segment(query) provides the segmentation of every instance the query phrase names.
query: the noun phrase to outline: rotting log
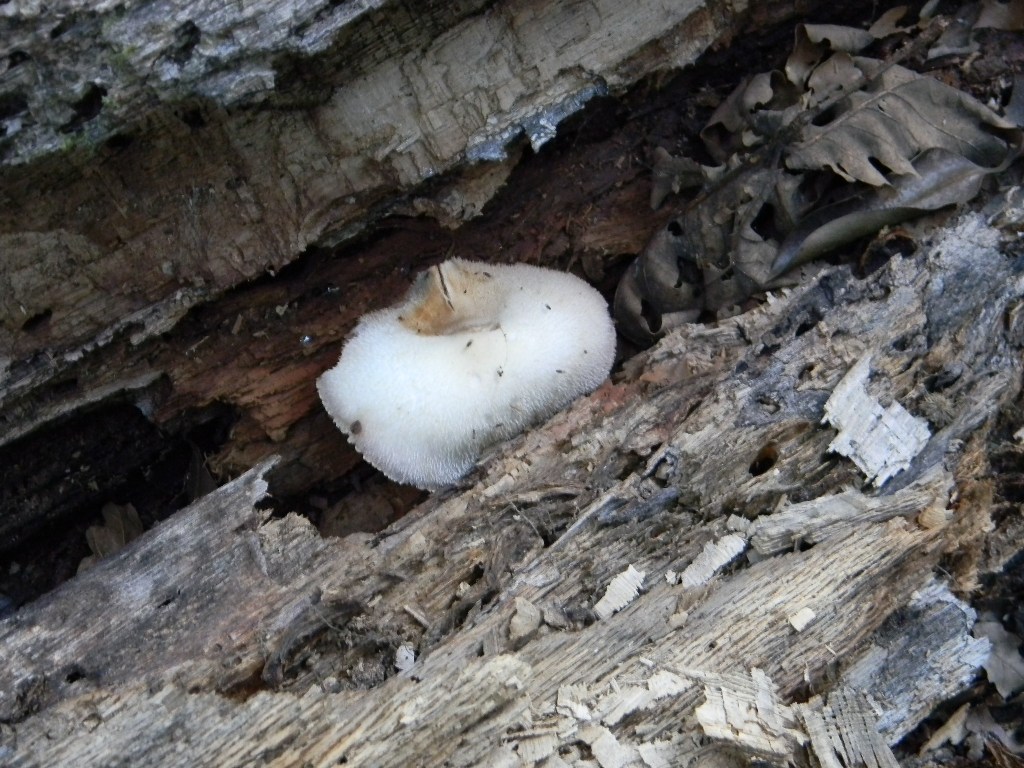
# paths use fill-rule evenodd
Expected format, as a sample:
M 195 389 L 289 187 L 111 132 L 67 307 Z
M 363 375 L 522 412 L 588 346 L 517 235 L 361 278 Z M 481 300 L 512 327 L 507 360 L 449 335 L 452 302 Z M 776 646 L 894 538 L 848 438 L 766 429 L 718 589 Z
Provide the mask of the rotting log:
M 276 272 L 308 250 L 345 240 L 396 210 L 429 213 L 454 225 L 472 217 L 505 181 L 525 138 L 536 148 L 552 137 L 559 122 L 595 96 L 620 92 L 653 71 L 689 65 L 715 41 L 738 32 L 747 17 L 731 3 L 601 2 L 569 5 L 541 0 L 418 4 L 414 14 L 402 2 L 334 3 L 308 0 L 225 10 L 223 3 L 83 2 L 61 7 L 15 2 L 0 8 L 0 58 L 7 68 L 0 83 L 0 440 L 3 446 L 47 424 L 118 398 L 138 404 L 163 428 L 186 410 L 221 403 L 239 409 L 241 422 L 225 453 L 228 472 L 236 472 L 287 440 L 280 453 L 299 471 L 323 462 L 337 475 L 352 465 L 317 447 L 317 426 L 308 419 L 316 404 L 305 384 L 337 349 L 337 335 L 377 297 L 358 284 L 371 270 L 348 266 L 339 279 L 356 287 L 340 315 L 313 320 L 289 314 L 296 297 L 280 296 L 276 326 L 263 336 L 268 318 L 240 306 L 226 321 L 236 344 L 219 348 L 217 366 L 236 356 L 231 375 L 216 379 L 208 374 L 210 344 L 200 335 L 194 347 L 167 356 L 161 337 L 199 307 L 213 303 L 227 290 Z M 419 249 L 397 264 L 384 291 L 397 291 L 403 269 L 430 255 Z M 282 346 L 287 339 L 310 338 L 312 347 Z
M 579 192 L 575 200 L 536 207 L 532 188 L 519 186 L 523 210 L 470 232 L 468 224 L 542 143 L 573 110 L 617 97 L 645 78 L 676 71 L 743 30 L 765 29 L 815 4 L 811 1 L 761 10 L 730 3 L 610 2 L 574 4 L 537 0 L 416 4 L 303 2 L 225 8 L 222 3 L 84 2 L 66 5 L 11 2 L 0 11 L 0 204 L 0 464 L 0 554 L 30 561 L 56 529 L 78 543 L 105 501 L 133 502 L 146 526 L 184 506 L 207 486 L 204 463 L 220 481 L 236 477 L 273 453 L 281 458 L 269 477 L 274 495 L 326 497 L 323 530 L 374 530 L 409 507 L 409 493 L 360 481 L 358 456 L 339 437 L 317 400 L 311 381 L 336 360 L 341 340 L 360 315 L 405 290 L 409 273 L 458 248 L 458 255 L 565 266 L 577 258 L 607 293 L 619 259 L 633 255 L 663 218 L 648 209 L 645 149 L 634 135 L 585 168 L 576 153 L 536 181 L 538 198 L 555 177 Z M 83 553 L 71 544 L 59 575 L 39 574 L 0 584 L 0 606 L 21 604 L 72 574 Z M 358 491 L 339 504 L 331 497 L 351 473 Z M 546 222 L 531 216 L 530 206 L 551 212 Z
M 878 755 L 976 677 L 988 646 L 971 635 L 974 611 L 960 600 L 1022 549 L 1019 512 L 1010 513 L 989 463 L 1018 456 L 1021 276 L 1015 250 L 973 216 L 937 233 L 941 241 L 864 279 L 835 268 L 745 316 L 680 331 L 626 365 L 614 382 L 537 430 L 496 448 L 462 488 L 434 496 L 381 535 L 327 539 L 299 515 L 271 518 L 259 503 L 272 470 L 297 488 L 351 468 L 356 458 L 318 410 L 311 386 L 358 313 L 405 286 L 404 268 L 441 257 L 451 243 L 425 226 L 399 235 L 403 258 L 371 249 L 327 262 L 305 261 L 316 280 L 270 280 L 227 291 L 393 212 L 427 214 L 455 227 L 480 208 L 509 175 L 512 160 L 442 177 L 395 202 L 405 185 L 503 147 L 519 131 L 537 142 L 548 134 L 544 121 L 597 85 L 615 93 L 652 70 L 686 64 L 711 41 L 743 27 L 734 4 L 429 4 L 430 23 L 417 24 L 387 1 L 357 19 L 364 30 L 394 21 L 399 34 L 362 50 L 343 34 L 309 60 L 271 38 L 215 61 L 208 21 L 160 18 L 169 48 L 122 52 L 114 75 L 187 69 L 179 80 L 144 83 L 158 107 L 139 123 L 123 118 L 141 102 L 122 85 L 89 87 L 107 49 L 67 56 L 76 34 L 125 28 L 146 4 L 96 5 L 119 20 L 39 6 L 38 40 L 0 33 L 8 77 L 46 80 L 47 63 L 67 67 L 57 108 L 6 137 L 2 180 L 4 272 L 18 292 L 5 292 L 0 429 L 10 460 L 24 458 L 18 438 L 73 414 L 87 436 L 94 407 L 141 414 L 168 430 L 190 410 L 222 402 L 243 412 L 219 465 L 256 469 L 158 526 L 114 557 L 0 622 L 0 761 L 19 765 L 478 764 L 731 764 L 736 754 L 778 762 L 823 748 L 829 734 Z M 615 254 L 634 252 L 658 222 L 645 208 L 647 179 L 635 171 L 587 178 L 596 206 L 535 243 L 528 224 L 523 249 L 495 257 L 538 261 L 581 258 L 590 279 L 600 280 Z M 929 419 L 930 438 L 905 470 L 874 490 L 851 461 L 828 451 L 836 431 L 820 423 L 828 400 L 865 364 L 874 372 L 865 394 Z M 561 35 L 542 78 L 513 80 L 523 90 L 509 107 L 498 90 L 438 92 L 443 67 L 483 41 L 520 54 L 550 44 L 552 27 Z M 429 96 L 387 131 L 349 125 L 358 111 L 343 106 L 389 73 Z M 291 5 L 315 21 L 296 40 L 326 39 L 351 6 Z M 195 84 L 226 71 L 255 90 L 211 92 Z M 115 478 L 132 453 L 119 443 L 101 469 Z M 501 55 L 458 75 L 504 77 Z M 155 451 L 155 427 L 142 420 L 129 439 Z M 0 120 L 23 120 L 17 93 L 0 101 Z M 64 458 L 53 465 L 87 488 L 94 478 Z M 562 67 L 587 53 L 609 58 L 603 68 Z M 256 76 L 278 54 L 274 94 Z M 1008 205 L 1002 226 L 1019 230 L 1020 211 Z M 517 77 L 533 56 L 511 55 Z M 634 151 L 615 157 L 631 169 Z M 468 102 L 481 112 L 452 113 Z
M 258 510 L 267 463 L 197 502 L 109 559 L 0 623 L 2 757 L 13 765 L 594 765 L 730 765 L 753 756 L 780 764 L 841 742 L 877 754 L 877 764 L 894 764 L 888 749 L 976 676 L 988 644 L 970 637 L 974 611 L 957 599 L 1021 548 L 1019 526 L 994 516 L 996 481 L 985 470 L 1001 434 L 1017 432 L 1024 337 L 1024 267 L 1011 241 L 1022 211 L 1006 201 L 999 215 L 1010 236 L 973 211 L 918 236 L 919 250 L 860 278 L 848 267 L 823 266 L 815 279 L 776 295 L 752 311 L 706 326 L 685 326 L 630 361 L 612 381 L 533 431 L 494 448 L 460 488 L 436 494 L 380 535 L 324 539 L 298 515 L 270 519 Z M 837 430 L 822 422 L 830 396 L 870 356 L 869 397 L 928 419 L 929 438 L 906 468 L 875 489 L 852 461 L 829 450 Z

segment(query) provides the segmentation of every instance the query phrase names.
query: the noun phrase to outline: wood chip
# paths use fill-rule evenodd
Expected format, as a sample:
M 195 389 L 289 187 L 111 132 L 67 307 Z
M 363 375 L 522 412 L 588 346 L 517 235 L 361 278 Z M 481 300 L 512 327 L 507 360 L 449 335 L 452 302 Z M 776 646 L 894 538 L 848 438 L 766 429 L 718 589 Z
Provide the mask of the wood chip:
M 541 611 L 531 602 L 521 597 L 516 597 L 514 602 L 515 610 L 509 625 L 509 640 L 517 647 L 531 639 L 539 628 L 542 620 Z
M 735 534 L 729 534 L 715 541 L 707 543 L 703 550 L 685 570 L 679 575 L 679 583 L 688 588 L 699 586 L 706 584 L 723 568 L 743 552 L 746 547 L 746 538 Z
M 869 376 L 871 356 L 866 354 L 853 366 L 836 387 L 826 403 L 824 421 L 837 428 L 839 432 L 830 444 L 829 449 L 849 458 L 865 473 L 869 482 L 879 488 L 891 477 L 908 467 L 915 456 L 923 449 L 931 435 L 926 421 L 912 415 L 898 403 L 894 402 L 887 408 L 883 408 L 879 401 L 865 390 Z
M 878 496 L 852 489 L 806 501 L 792 504 L 774 513 L 760 516 L 754 523 L 751 530 L 751 543 L 755 551 L 762 555 L 773 555 L 793 548 L 798 542 L 815 544 L 848 534 L 853 526 L 871 522 L 879 522 L 897 517 L 908 517 L 932 507 L 945 510 L 953 485 L 953 477 L 939 466 L 928 471 L 916 482 L 894 493 Z
M 635 747 L 620 743 L 613 733 L 604 726 L 590 725 L 580 731 L 580 738 L 589 745 L 593 754 L 601 768 L 623 768 L 633 763 L 639 759 L 639 755 Z
M 899 768 L 899 764 L 888 745 L 878 730 L 876 717 L 862 694 L 847 688 L 841 688 L 830 693 L 826 701 L 816 697 L 806 704 L 796 704 L 793 708 L 799 715 L 810 738 L 810 747 L 822 768 L 840 768 L 866 765 L 870 768 Z
M 947 721 L 937 729 L 919 751 L 919 757 L 940 747 L 947 742 L 956 745 L 960 744 L 967 735 L 966 723 L 970 708 L 970 703 L 965 703 L 959 707 Z
M 691 687 L 692 682 L 666 670 L 660 670 L 649 677 L 646 685 L 627 685 L 617 689 L 600 700 L 596 708 L 600 713 L 600 721 L 608 726 L 614 726 L 632 713 L 649 707 L 659 699 L 677 695 Z
M 423 613 L 422 610 L 415 606 L 411 605 L 404 605 L 403 610 L 418 623 L 425 628 L 430 628 L 430 622 Z
M 601 722 L 610 726 L 615 725 L 631 713 L 648 705 L 653 699 L 649 690 L 645 687 L 637 685 L 629 685 L 611 694 L 600 702 L 601 716 Z
M 627 569 L 614 578 L 609 585 L 604 595 L 595 606 L 595 611 L 600 619 L 606 619 L 633 601 L 637 596 L 646 574 L 637 570 L 630 564 Z
M 409 643 L 404 643 L 396 649 L 394 665 L 399 671 L 407 671 L 414 666 L 416 658 L 415 649 Z
M 559 688 L 556 699 L 556 711 L 580 721 L 591 721 L 593 717 L 591 710 L 584 700 L 590 698 L 589 691 L 585 685 L 579 684 L 577 685 L 564 685 Z
M 692 682 L 681 677 L 671 672 L 663 670 L 657 672 L 648 679 L 647 683 L 654 699 L 659 699 L 668 696 L 674 696 L 687 690 L 692 686 Z
M 730 742 L 753 758 L 769 759 L 775 762 L 796 762 L 805 748 L 810 748 L 816 763 L 826 768 L 898 768 L 898 764 L 883 736 L 879 733 L 877 718 L 864 695 L 844 686 L 832 692 L 825 698 L 816 696 L 806 703 L 787 705 L 779 700 L 775 686 L 763 671 L 753 668 L 748 676 L 704 675 L 706 701 L 695 710 L 699 722 L 708 736 Z
M 530 765 L 546 758 L 558 748 L 560 741 L 556 733 L 545 733 L 523 737 L 518 740 L 517 752 L 523 764 Z
M 667 741 L 665 742 L 656 742 L 639 744 L 637 749 L 644 764 L 650 768 L 669 768 L 676 763 L 674 761 L 678 752 L 677 746 Z
M 710 675 L 705 682 L 705 702 L 696 708 L 697 719 L 707 736 L 732 742 L 752 755 L 784 760 L 793 755 L 796 748 L 808 740 L 806 735 L 796 727 L 795 719 L 790 709 L 779 700 L 774 686 L 763 671 L 753 668 L 750 675 L 718 676 Z
M 797 632 L 802 632 L 811 622 L 815 617 L 814 611 L 807 607 L 803 607 L 788 617 L 789 622 Z

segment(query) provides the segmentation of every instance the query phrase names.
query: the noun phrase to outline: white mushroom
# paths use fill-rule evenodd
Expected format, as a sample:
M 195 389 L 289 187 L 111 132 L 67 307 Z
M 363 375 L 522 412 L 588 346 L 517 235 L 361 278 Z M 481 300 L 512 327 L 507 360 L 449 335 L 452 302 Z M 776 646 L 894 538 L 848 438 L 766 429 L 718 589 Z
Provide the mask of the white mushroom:
M 401 304 L 363 316 L 345 345 L 339 363 L 320 377 L 316 384 L 326 410 L 364 458 L 394 480 L 429 489 L 451 484 L 468 472 L 486 446 L 521 432 L 525 427 L 558 411 L 577 397 L 595 389 L 608 375 L 614 358 L 615 334 L 605 301 L 595 289 L 573 275 L 527 265 L 493 265 L 452 259 L 421 274 Z

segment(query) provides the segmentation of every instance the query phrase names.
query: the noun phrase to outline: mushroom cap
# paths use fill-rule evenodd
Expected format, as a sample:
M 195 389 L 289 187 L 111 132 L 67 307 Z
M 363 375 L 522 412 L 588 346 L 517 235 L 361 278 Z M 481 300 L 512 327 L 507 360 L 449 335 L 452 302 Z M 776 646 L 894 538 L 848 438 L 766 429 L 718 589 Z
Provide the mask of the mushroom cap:
M 396 481 L 431 489 L 455 482 L 473 466 L 484 447 L 511 436 L 596 388 L 608 375 L 615 355 L 615 333 L 604 298 L 588 284 L 572 275 L 529 265 L 493 265 L 454 259 L 424 272 L 401 305 L 364 315 L 344 347 L 339 363 L 321 376 L 316 384 L 328 414 L 369 462 Z

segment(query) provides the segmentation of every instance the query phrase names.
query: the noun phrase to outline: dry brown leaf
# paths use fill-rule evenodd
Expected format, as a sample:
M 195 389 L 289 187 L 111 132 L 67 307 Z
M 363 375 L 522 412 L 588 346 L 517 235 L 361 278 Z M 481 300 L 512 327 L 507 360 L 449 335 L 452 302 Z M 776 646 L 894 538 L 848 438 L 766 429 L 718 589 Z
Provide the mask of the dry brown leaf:
M 982 168 L 959 154 L 937 148 L 928 150 L 913 161 L 914 173 L 896 177 L 892 185 L 878 189 L 863 190 L 843 201 L 816 210 L 788 235 L 779 248 L 766 282 L 776 279 L 790 270 L 840 246 L 877 231 L 885 226 L 901 222 L 950 205 L 966 203 L 977 195 L 985 176 L 1005 169 L 1007 162 L 993 168 Z
M 794 48 L 785 66 L 785 74 L 789 81 L 799 87 L 804 87 L 810 76 L 817 68 L 819 64 L 833 52 L 858 53 L 873 42 L 877 36 L 871 31 L 846 26 L 823 24 L 801 24 L 796 27 Z
M 86 540 L 92 554 L 81 561 L 78 570 L 79 574 L 95 565 L 98 561 L 115 553 L 124 548 L 126 544 L 139 537 L 143 531 L 143 525 L 136 510 L 132 504 L 121 505 L 106 503 L 101 511 L 104 521 L 103 525 L 90 526 L 86 531 Z
M 1021 644 L 1021 638 L 1005 629 L 999 621 L 980 621 L 975 624 L 974 631 L 975 636 L 987 638 L 992 645 L 992 652 L 983 665 L 989 680 L 1004 699 L 1008 699 L 1016 692 L 1024 688 L 1024 658 L 1018 650 Z
M 650 201 L 652 210 L 656 210 L 670 193 L 678 194 L 684 188 L 701 186 L 712 177 L 716 169 L 703 166 L 697 162 L 684 157 L 676 158 L 660 146 L 654 151 L 652 182 Z
M 983 0 L 979 3 L 970 3 L 959 8 L 948 27 L 928 52 L 928 58 L 933 59 L 946 56 L 967 56 L 979 49 L 975 34 L 978 29 L 988 28 L 1009 31 L 1019 31 L 1024 28 L 1024 0 L 1011 0 L 1005 3 L 994 0 Z
M 986 176 L 1006 168 L 1022 151 L 1022 133 L 1016 126 L 1016 107 L 1006 119 L 958 89 L 890 62 L 854 55 L 878 37 L 907 32 L 896 25 L 903 13 L 896 8 L 867 30 L 827 25 L 798 26 L 795 45 L 784 69 L 748 77 L 715 111 L 701 135 L 708 150 L 722 165 L 713 169 L 659 152 L 652 204 L 704 176 L 705 189 L 666 229 L 657 233 L 621 280 L 614 308 L 622 333 L 646 345 L 676 325 L 691 322 L 703 312 L 728 310 L 756 292 L 794 278 L 790 271 L 826 252 L 923 213 L 973 199 Z M 1011 105 L 1024 104 L 1016 90 Z
M 701 296 L 703 280 L 691 257 L 685 255 L 687 240 L 682 237 L 683 231 L 678 222 L 670 222 L 668 226 L 659 230 L 644 251 L 629 267 L 618 285 L 614 302 L 614 310 L 620 332 L 638 343 L 649 344 L 672 328 L 696 320 L 702 310 Z
M 796 170 L 817 170 L 828 168 L 847 181 L 860 181 L 877 187 L 890 184 L 879 165 L 898 175 L 914 174 L 913 159 L 925 150 L 939 148 L 958 153 L 976 165 L 991 167 L 998 166 L 1007 158 L 1008 144 L 993 131 L 1009 131 L 1015 127 L 972 97 L 933 78 L 876 60 L 857 57 L 851 61 L 867 80 L 865 87 L 851 94 L 838 105 L 831 120 L 821 125 L 805 125 L 798 142 L 786 150 L 786 167 Z M 836 79 L 834 85 L 841 88 L 842 79 Z
M 1019 31 L 1024 30 L 1024 0 L 1009 0 L 1009 2 L 1003 3 L 996 0 L 982 0 L 980 12 L 975 27 L 976 29 L 989 28 L 1007 31 Z
M 868 31 L 877 39 L 881 39 L 888 36 L 901 33 L 909 32 L 911 28 L 898 26 L 898 22 L 906 15 L 908 9 L 907 6 L 897 6 L 883 13 L 871 26 Z
M 805 106 L 802 102 L 803 89 L 790 82 L 782 72 L 773 70 L 747 79 L 728 96 L 714 112 L 700 135 L 710 155 L 720 163 L 725 163 L 737 154 L 762 145 L 767 138 L 774 136 L 787 127 L 804 111 Z

